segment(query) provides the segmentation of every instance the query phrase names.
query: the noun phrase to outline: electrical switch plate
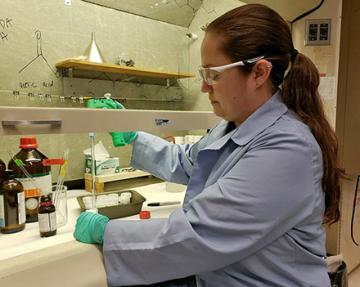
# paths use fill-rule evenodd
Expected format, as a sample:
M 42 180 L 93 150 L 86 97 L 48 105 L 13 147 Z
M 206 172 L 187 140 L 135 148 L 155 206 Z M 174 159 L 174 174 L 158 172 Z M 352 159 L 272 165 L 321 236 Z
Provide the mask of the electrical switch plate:
M 71 0 L 64 0 L 64 4 L 66 5 L 70 5 L 69 6 L 73 3 L 72 2 Z
M 316 19 L 312 20 L 307 20 L 306 23 L 305 41 L 305 45 L 309 46 L 310 45 L 330 45 L 331 25 L 331 19 Z

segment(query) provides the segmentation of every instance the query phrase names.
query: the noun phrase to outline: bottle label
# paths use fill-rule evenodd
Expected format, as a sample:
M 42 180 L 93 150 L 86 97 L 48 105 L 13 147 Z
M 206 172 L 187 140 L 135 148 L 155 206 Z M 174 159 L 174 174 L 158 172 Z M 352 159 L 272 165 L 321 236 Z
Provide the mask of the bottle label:
M 25 199 L 24 192 L 20 192 L 17 194 L 18 198 L 18 212 L 19 224 L 22 224 L 26 222 L 25 204 Z
M 38 216 L 39 228 L 40 232 L 48 232 L 53 231 L 57 229 L 56 222 L 56 212 L 52 212 L 50 213 L 46 213 L 38 214 Z
M 26 178 L 16 178 L 23 186 L 25 194 L 25 198 L 36 197 L 40 196 L 42 194 L 47 194 L 51 193 L 52 184 L 51 180 L 51 176 L 52 175 L 48 174 L 47 175 L 35 176 L 34 175 L 32 179 Z
M 0 195 L 0 228 L 5 227 L 5 221 L 4 206 L 4 196 L 2 195 Z
M 25 206 L 27 210 L 34 210 L 38 208 L 39 202 L 39 198 L 37 197 L 30 197 L 25 199 Z

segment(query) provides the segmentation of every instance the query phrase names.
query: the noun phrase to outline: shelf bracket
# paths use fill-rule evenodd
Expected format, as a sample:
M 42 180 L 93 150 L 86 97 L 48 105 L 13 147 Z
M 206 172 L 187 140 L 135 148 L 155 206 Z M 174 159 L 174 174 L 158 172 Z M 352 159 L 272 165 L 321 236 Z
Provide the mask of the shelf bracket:
M 63 68 L 61 69 L 61 73 L 62 77 L 68 77 L 73 78 L 73 72 L 74 68 L 70 67 L 71 68 Z
M 73 70 L 75 69 L 71 68 L 68 68 L 68 76 L 69 78 L 73 78 L 73 73 L 74 71 Z

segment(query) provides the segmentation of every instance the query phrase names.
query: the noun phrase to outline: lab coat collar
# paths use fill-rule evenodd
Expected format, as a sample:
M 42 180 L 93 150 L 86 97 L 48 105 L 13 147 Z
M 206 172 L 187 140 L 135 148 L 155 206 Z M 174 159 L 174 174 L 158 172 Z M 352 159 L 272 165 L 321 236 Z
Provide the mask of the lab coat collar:
M 257 135 L 271 125 L 289 109 L 286 106 L 282 101 L 280 91 L 279 89 L 273 96 L 252 114 L 238 127 L 204 149 L 211 150 L 218 150 L 222 148 L 230 139 L 235 143 L 240 146 L 244 146 L 250 141 Z M 222 121 L 218 127 L 225 130 L 228 124 L 226 121 Z
M 245 145 L 249 142 L 256 136 L 274 123 L 278 119 L 289 110 L 283 102 L 281 98 L 281 93 L 279 89 L 273 96 L 252 114 L 238 127 L 232 135 L 231 138 L 235 143 L 241 146 Z

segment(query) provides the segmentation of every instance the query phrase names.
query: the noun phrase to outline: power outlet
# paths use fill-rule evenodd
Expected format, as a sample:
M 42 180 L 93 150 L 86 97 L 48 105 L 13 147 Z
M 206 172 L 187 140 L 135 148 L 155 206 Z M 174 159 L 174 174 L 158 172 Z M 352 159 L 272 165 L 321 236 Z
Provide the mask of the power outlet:
M 316 19 L 312 20 L 307 20 L 306 23 L 305 44 L 305 45 L 309 46 L 310 45 L 330 45 L 331 25 L 331 19 Z

